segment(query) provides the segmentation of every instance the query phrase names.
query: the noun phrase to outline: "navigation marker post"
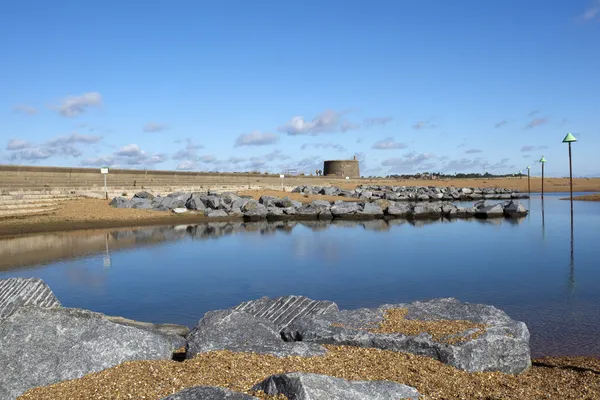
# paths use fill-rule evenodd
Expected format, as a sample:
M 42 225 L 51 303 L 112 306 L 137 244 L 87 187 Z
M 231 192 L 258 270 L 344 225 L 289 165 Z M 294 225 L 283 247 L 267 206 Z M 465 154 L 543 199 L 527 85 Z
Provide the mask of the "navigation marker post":
M 577 139 L 570 133 L 568 133 L 565 137 L 562 142 L 564 143 L 568 143 L 569 160 L 570 178 L 570 197 L 572 203 L 573 198 L 573 194 L 572 173 L 572 166 L 571 147 L 571 143 L 577 141 Z
M 100 172 L 103 176 L 104 174 L 104 183 L 105 199 L 108 200 L 107 185 L 107 175 L 109 172 L 109 168 L 107 167 L 102 167 L 100 170 Z
M 544 196 L 544 165 L 546 162 L 546 160 L 543 155 L 542 157 L 539 161 L 542 165 L 542 177 L 541 194 L 542 199 Z
M 529 166 L 527 166 L 528 176 L 528 194 L 531 195 L 530 180 L 530 171 L 531 167 Z

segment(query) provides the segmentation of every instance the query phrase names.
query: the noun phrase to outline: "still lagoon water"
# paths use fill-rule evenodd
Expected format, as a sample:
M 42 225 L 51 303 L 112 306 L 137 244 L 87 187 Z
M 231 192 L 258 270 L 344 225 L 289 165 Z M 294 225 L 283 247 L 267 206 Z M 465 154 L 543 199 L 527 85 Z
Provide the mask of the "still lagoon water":
M 506 311 L 511 317 L 526 322 L 530 330 L 533 356 L 552 355 L 600 355 L 600 203 L 574 202 L 572 214 L 569 201 L 558 200 L 568 193 L 545 194 L 544 202 L 538 194 L 523 202 L 530 211 L 529 215 L 517 221 L 502 220 L 466 220 L 423 222 L 395 221 L 345 222 L 212 223 L 205 225 L 177 226 L 56 233 L 0 240 L 0 279 L 11 277 L 39 277 L 48 283 L 64 306 L 84 308 L 112 315 L 158 323 L 177 323 L 193 327 L 206 311 L 232 307 L 243 301 L 260 297 L 294 294 L 335 301 L 342 308 L 373 307 L 385 303 L 396 303 L 440 297 L 454 297 L 462 301 L 492 304 Z

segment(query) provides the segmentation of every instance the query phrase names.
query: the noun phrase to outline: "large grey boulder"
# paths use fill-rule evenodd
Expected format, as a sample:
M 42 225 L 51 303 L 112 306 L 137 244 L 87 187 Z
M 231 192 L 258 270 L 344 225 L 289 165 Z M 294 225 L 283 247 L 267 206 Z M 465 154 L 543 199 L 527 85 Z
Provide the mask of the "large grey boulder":
M 474 214 L 475 218 L 493 218 L 502 217 L 504 214 L 504 209 L 502 204 L 494 204 L 496 205 L 491 205 L 475 206 L 476 210 Z
M 438 218 L 442 216 L 442 205 L 438 202 L 428 202 L 422 203 L 415 204 L 410 215 L 415 218 Z
M 218 210 L 207 209 L 205 212 L 205 216 L 209 218 L 222 218 L 227 217 L 230 215 L 225 211 L 220 209 Z
M 259 203 L 263 205 L 268 208 L 268 206 L 272 205 L 276 205 L 281 199 L 277 197 L 264 195 L 259 198 Z
M 360 210 L 360 205 L 356 202 L 336 202 L 330 209 L 330 211 L 334 217 L 342 218 L 357 214 Z
M 268 319 L 257 317 L 245 312 L 232 309 L 228 310 L 208 311 L 186 338 L 187 342 L 186 358 L 192 358 L 198 354 L 218 350 L 229 350 L 235 352 L 252 352 L 260 354 L 270 354 L 278 357 L 293 356 L 301 356 L 306 357 L 326 354 L 326 350 L 318 344 L 297 342 L 290 343 L 283 340 L 276 325 Z
M 152 201 L 151 199 L 141 198 L 136 198 L 134 197 L 130 202 L 130 208 L 139 209 L 152 209 L 153 207 Z
M 262 204 L 254 200 L 249 200 L 241 209 L 245 219 L 249 221 L 256 221 L 267 218 L 267 208 Z
M 137 193 L 131 198 L 134 199 L 146 199 L 150 200 L 154 199 L 155 196 L 152 194 L 146 191 L 142 191 Z
M 258 299 L 244 302 L 233 308 L 234 310 L 248 313 L 256 317 L 267 319 L 276 325 L 279 330 L 286 327 L 295 320 L 310 315 L 319 315 L 329 313 L 338 312 L 339 310 L 335 302 L 314 300 L 307 297 L 295 295 L 277 297 L 273 299 L 265 296 Z
M 358 346 L 410 353 L 430 357 L 452 366 L 469 372 L 490 371 L 498 371 L 508 373 L 521 373 L 531 366 L 529 339 L 529 331 L 523 322 L 513 320 L 502 311 L 492 306 L 480 304 L 464 303 L 451 298 L 404 304 L 386 305 L 373 309 L 342 310 L 341 312 L 307 316 L 296 320 L 282 331 L 282 335 L 287 341 L 300 340 L 304 343 L 313 343 Z M 408 308 L 407 319 L 420 320 L 464 320 L 486 325 L 486 330 L 475 337 L 470 336 L 474 331 L 467 331 L 455 336 L 464 339 L 457 342 L 442 340 L 436 342 L 430 334 L 424 333 L 414 336 L 397 333 L 375 333 L 368 330 L 379 325 L 384 319 L 384 311 L 391 308 Z
M 296 218 L 299 219 L 318 219 L 320 213 L 322 209 L 313 205 L 314 204 L 304 204 L 296 210 Z M 329 211 L 331 210 L 326 210 Z
M 131 360 L 148 360 L 171 359 L 175 347 L 167 336 L 160 333 L 111 322 L 104 315 L 85 310 L 57 307 L 48 309 L 28 306 L 19 308 L 15 313 L 0 323 L 0 364 L 2 368 L 2 379 L 0 379 L 0 399 L 13 400 L 30 388 L 49 385 L 57 382 L 79 378 L 90 373 L 100 371 Z
M 132 202 L 128 199 L 124 197 L 120 196 L 117 196 L 110 201 L 109 205 L 116 208 L 131 208 Z
M 271 376 L 262 382 L 254 386 L 252 390 L 262 390 L 268 395 L 274 395 L 283 394 L 288 400 L 395 400 L 404 399 L 417 400 L 420 396 L 419 392 L 413 387 L 389 381 L 354 381 L 318 374 L 293 372 L 295 373 L 280 374 Z
M 411 204 L 394 202 L 394 203 L 390 204 L 385 211 L 386 215 L 397 218 L 407 217 L 412 213 L 412 209 Z
M 382 208 L 378 205 L 374 203 L 370 202 L 365 202 L 361 209 L 360 209 L 358 213 L 361 217 L 378 218 L 383 217 L 384 214 Z
M 49 286 L 39 278 L 9 278 L 0 280 L 0 322 L 10 316 L 20 307 L 31 305 L 46 308 L 58 307 L 61 305 L 59 301 L 55 296 Z
M 336 187 L 323 187 L 319 192 L 319 194 L 324 195 L 332 196 L 336 195 L 339 191 L 340 190 Z
M 163 400 L 258 400 L 258 398 L 241 393 L 232 391 L 228 389 L 220 387 L 204 386 L 198 386 L 194 387 L 188 388 L 162 399 Z
M 206 206 L 202 199 L 202 198 L 207 196 L 203 193 L 192 193 L 192 194 L 186 203 L 186 208 L 191 209 L 189 210 L 204 211 L 206 208 Z
M 510 217 L 519 217 L 527 215 L 528 211 L 527 210 L 520 202 L 515 200 L 511 200 L 510 202 L 503 207 L 504 215 Z

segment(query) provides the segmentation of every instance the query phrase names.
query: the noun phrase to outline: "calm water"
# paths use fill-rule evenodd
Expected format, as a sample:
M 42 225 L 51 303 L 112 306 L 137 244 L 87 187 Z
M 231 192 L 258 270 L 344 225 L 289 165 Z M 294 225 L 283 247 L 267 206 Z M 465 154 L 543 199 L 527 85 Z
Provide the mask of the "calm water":
M 570 202 L 558 200 L 566 194 L 547 194 L 543 203 L 538 196 L 524 202 L 531 214 L 517 222 L 467 220 L 413 224 L 406 221 L 349 223 L 311 223 L 245 224 L 237 223 L 48 234 L 0 241 L 0 278 L 21 276 L 42 278 L 49 284 L 63 304 L 144 321 L 180 323 L 191 327 L 209 310 L 232 307 L 242 301 L 259 297 L 299 294 L 313 298 L 334 300 L 343 308 L 370 307 L 385 303 L 404 302 L 435 297 L 455 297 L 463 301 L 488 303 L 503 309 L 512 317 L 526 322 L 532 334 L 531 344 L 534 355 L 600 355 L 600 245 L 598 239 L 600 224 L 600 203 L 574 202 L 573 230 L 571 223 Z

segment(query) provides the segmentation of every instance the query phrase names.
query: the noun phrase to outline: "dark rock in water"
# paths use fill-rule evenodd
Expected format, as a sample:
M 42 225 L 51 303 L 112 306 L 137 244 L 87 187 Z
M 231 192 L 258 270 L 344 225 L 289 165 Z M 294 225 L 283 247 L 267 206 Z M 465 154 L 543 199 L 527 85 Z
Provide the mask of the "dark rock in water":
M 39 278 L 9 278 L 0 280 L 0 322 L 8 317 L 16 311 L 19 307 L 26 306 L 36 306 L 46 308 L 58 307 L 61 305 L 59 301 L 55 296 L 49 286 Z
M 205 212 L 206 217 L 211 218 L 221 218 L 228 217 L 229 215 L 226 211 L 222 210 L 206 210 L 206 214 Z
M 442 215 L 441 204 L 437 202 L 430 203 L 423 203 L 415 204 L 412 210 L 411 216 L 415 218 L 440 218 Z
M 492 306 L 480 304 L 463 303 L 451 298 L 404 304 L 386 305 L 373 309 L 344 310 L 339 312 L 308 316 L 297 319 L 282 331 L 282 336 L 287 340 L 300 340 L 304 343 L 313 343 L 358 346 L 410 353 L 434 358 L 444 363 L 469 372 L 488 371 L 498 371 L 508 373 L 521 373 L 531 366 L 529 342 L 529 331 L 524 323 L 513 320 L 502 311 Z M 391 308 L 408 308 L 407 319 L 418 320 L 464 320 L 487 325 L 485 331 L 475 338 L 469 338 L 469 330 L 462 335 L 466 341 L 455 344 L 434 341 L 430 334 L 425 333 L 415 336 L 409 336 L 397 333 L 393 334 L 371 333 L 368 329 L 378 326 L 384 320 L 384 311 Z
M 476 210 L 474 207 L 467 207 L 469 208 L 461 207 L 457 207 L 457 217 L 462 218 L 467 218 L 471 217 L 475 214 Z
M 274 206 L 281 208 L 295 207 L 294 206 L 294 202 L 287 197 L 282 198 L 284 199 L 278 199 L 273 202 Z
M 528 212 L 524 206 L 517 201 L 510 201 L 503 209 L 505 215 L 509 217 L 518 217 L 527 215 Z
M 283 341 L 276 325 L 267 319 L 256 317 L 246 312 L 233 310 L 218 310 L 207 312 L 187 337 L 187 347 L 186 358 L 192 358 L 198 354 L 218 350 L 228 350 L 236 352 L 254 352 L 260 354 L 270 354 L 278 357 L 293 356 L 301 356 L 306 357 L 326 354 L 326 349 L 314 343 L 306 343 L 298 342 L 290 343 Z
M 150 193 L 146 191 L 135 193 L 132 199 L 146 199 L 151 200 L 155 198 L 155 196 Z
M 118 208 L 131 208 L 131 204 L 132 204 L 130 200 L 126 198 L 121 196 L 116 196 L 118 197 L 113 198 L 109 204 L 110 206 Z
M 387 208 L 386 213 L 386 214 L 391 216 L 394 217 L 404 217 L 408 216 L 412 213 L 412 209 L 410 205 L 405 203 L 393 203 Z
M 0 324 L 0 365 L 2 365 L 2 378 L 0 382 L 0 399 L 14 399 L 30 388 L 48 385 L 62 381 L 78 378 L 90 373 L 100 371 L 131 360 L 170 360 L 175 349 L 170 339 L 162 334 L 111 322 L 104 315 L 84 310 L 58 307 L 47 309 L 39 307 L 22 307 Z
M 342 218 L 348 216 L 357 214 L 360 210 L 359 204 L 356 202 L 341 202 L 333 205 L 330 210 L 333 216 Z
M 248 313 L 256 317 L 267 319 L 276 325 L 280 329 L 284 328 L 297 319 L 309 315 L 317 315 L 340 311 L 334 302 L 313 300 L 303 296 L 291 295 L 274 298 L 264 297 L 258 299 L 244 302 L 233 308 L 234 310 Z
M 203 194 L 193 193 L 186 203 L 186 208 L 191 209 L 189 210 L 204 211 L 206 208 L 206 206 L 202 199 L 202 197 L 207 197 Z
M 313 200 L 311 203 L 313 207 L 325 209 L 330 209 L 331 205 L 332 204 L 328 201 L 322 200 Z
M 488 205 L 477 207 L 474 215 L 477 218 L 481 218 L 500 217 L 504 215 L 504 209 L 501 204 L 497 204 L 493 205 Z
M 262 390 L 268 395 L 275 395 L 282 394 L 291 400 L 394 400 L 403 399 L 418 400 L 420 394 L 415 388 L 405 385 L 389 381 L 361 381 L 349 380 L 318 374 L 295 372 L 284 374 L 274 375 L 254 386 L 252 390 Z
M 317 219 L 320 211 L 320 208 L 315 206 L 311 204 L 305 204 L 300 207 L 296 210 L 296 215 L 298 219 Z
M 259 203 L 265 205 L 263 206 L 267 207 L 270 205 L 276 205 L 277 202 L 281 200 L 280 198 L 272 196 L 268 196 L 264 195 L 259 198 Z
M 202 386 L 198 386 L 194 387 L 188 388 L 162 399 L 163 400 L 259 400 L 258 398 L 247 395 L 243 393 L 235 392 L 222 387 Z
M 383 211 L 380 206 L 374 203 L 370 202 L 367 202 L 362 205 L 362 209 L 357 214 L 364 217 L 377 218 L 383 217 Z
M 451 204 L 443 204 L 441 210 L 443 215 L 448 218 L 456 218 L 458 215 L 458 209 L 455 205 Z
M 245 219 L 249 221 L 256 221 L 267 218 L 267 210 L 265 206 L 254 200 L 250 200 L 242 207 L 242 211 Z

